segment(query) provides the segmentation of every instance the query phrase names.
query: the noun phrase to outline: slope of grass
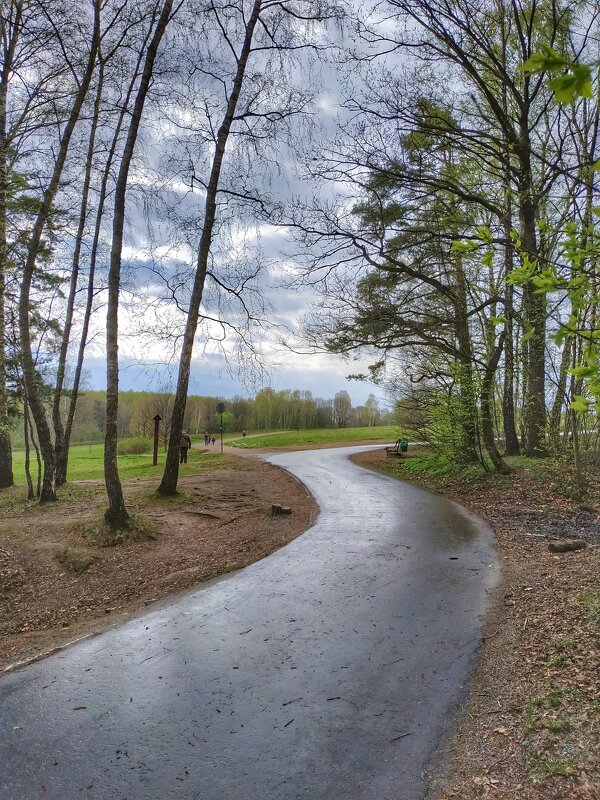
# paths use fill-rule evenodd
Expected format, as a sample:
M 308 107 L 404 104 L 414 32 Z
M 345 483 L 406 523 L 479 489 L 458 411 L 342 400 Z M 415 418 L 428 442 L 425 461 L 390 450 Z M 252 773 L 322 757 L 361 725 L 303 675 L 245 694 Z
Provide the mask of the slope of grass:
M 348 442 L 350 443 L 362 440 L 392 442 L 396 440 L 399 435 L 396 428 L 392 426 L 373 426 L 371 427 L 324 429 L 314 429 L 284 432 L 261 436 L 254 436 L 243 439 L 238 439 L 228 442 L 231 446 L 243 448 L 254 448 L 280 446 L 300 446 L 305 445 Z

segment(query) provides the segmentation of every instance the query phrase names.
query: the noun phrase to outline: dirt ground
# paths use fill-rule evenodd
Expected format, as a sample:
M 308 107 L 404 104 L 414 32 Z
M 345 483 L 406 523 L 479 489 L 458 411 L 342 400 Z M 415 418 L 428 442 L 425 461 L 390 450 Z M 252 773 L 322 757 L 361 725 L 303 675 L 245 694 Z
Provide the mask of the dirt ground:
M 600 543 L 600 483 L 596 480 L 590 491 L 592 505 L 580 504 L 563 496 L 570 476 L 558 473 L 554 480 L 543 480 L 526 468 L 505 479 L 459 483 L 442 479 L 414 482 L 456 501 L 490 522 L 496 533 L 502 568 L 501 584 L 491 600 L 478 664 L 461 715 L 462 723 L 458 734 L 445 753 L 451 764 L 448 779 L 439 784 L 433 795 L 439 800 L 487 798 L 499 800 L 599 800 L 600 796 Z M 378 450 L 355 456 L 357 463 L 403 478 L 402 464 Z M 549 539 L 580 538 L 589 544 L 585 550 L 556 554 L 548 552 Z
M 100 521 L 107 503 L 102 482 L 82 482 L 69 485 L 57 503 L 42 507 L 17 503 L 0 517 L 0 670 L 46 653 L 69 642 L 100 631 L 156 601 L 191 588 L 215 576 L 246 566 L 285 544 L 310 527 L 319 510 L 303 486 L 285 471 L 257 459 L 226 456 L 224 468 L 180 480 L 180 494 L 173 498 L 159 498 L 154 491 L 159 481 L 134 480 L 123 483 L 127 505 L 138 521 L 138 532 L 109 547 Z M 269 512 L 273 503 L 291 507 L 292 514 L 272 516 Z

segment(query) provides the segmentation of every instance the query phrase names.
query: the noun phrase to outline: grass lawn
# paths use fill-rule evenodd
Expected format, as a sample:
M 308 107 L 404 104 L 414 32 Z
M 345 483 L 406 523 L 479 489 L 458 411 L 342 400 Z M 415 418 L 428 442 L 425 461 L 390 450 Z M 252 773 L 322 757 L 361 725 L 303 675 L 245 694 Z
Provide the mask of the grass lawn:
M 350 442 L 368 440 L 392 442 L 398 438 L 397 428 L 393 426 L 373 426 L 369 427 L 325 429 L 314 429 L 284 432 L 261 436 L 253 436 L 246 439 L 239 439 L 228 442 L 231 446 L 243 448 L 254 448 L 278 446 L 296 446 L 318 444 Z
M 103 459 L 104 445 L 99 443 L 88 445 L 77 445 L 70 448 L 68 475 L 68 481 L 104 479 Z M 117 456 L 120 478 L 145 477 L 149 478 L 162 476 L 166 455 L 161 447 L 158 454 L 158 464 L 153 467 L 151 454 Z M 222 460 L 220 453 L 201 453 L 192 449 L 188 456 L 188 463 L 180 466 L 180 476 L 196 474 L 209 467 L 217 466 Z M 26 483 L 24 467 L 25 451 L 13 451 L 13 471 L 16 485 Z M 37 473 L 37 464 L 33 453 L 30 469 L 35 484 Z

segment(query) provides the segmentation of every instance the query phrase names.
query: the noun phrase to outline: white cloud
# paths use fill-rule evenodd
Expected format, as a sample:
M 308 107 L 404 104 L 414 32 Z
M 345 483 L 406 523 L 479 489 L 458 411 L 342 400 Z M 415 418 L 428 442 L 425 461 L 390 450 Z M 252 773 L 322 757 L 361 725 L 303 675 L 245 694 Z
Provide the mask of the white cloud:
M 269 380 L 275 388 L 306 388 L 319 396 L 330 397 L 341 388 L 347 389 L 355 403 L 362 402 L 373 389 L 371 385 L 345 381 L 347 373 L 366 372 L 366 360 L 348 362 L 332 354 L 304 354 L 296 332 L 301 319 L 315 303 L 311 289 L 295 290 L 281 288 L 285 281 L 297 277 L 300 267 L 293 259 L 281 254 L 286 248 L 292 250 L 285 227 L 264 223 L 245 226 L 240 221 L 240 228 L 230 233 L 230 249 L 219 258 L 239 259 L 243 249 L 255 247 L 258 254 L 269 262 L 269 270 L 261 278 L 260 289 L 273 307 L 270 330 L 256 330 L 255 337 L 270 374 Z M 145 268 L 154 258 L 168 274 L 177 272 L 184 265 L 194 265 L 196 258 L 193 244 L 194 230 L 190 225 L 190 244 L 172 241 L 164 219 L 156 208 L 138 209 L 131 197 L 128 207 L 128 238 L 123 251 L 124 270 L 137 283 L 140 294 L 124 292 L 120 317 L 120 354 L 125 369 L 123 380 L 127 388 L 146 388 L 150 374 L 172 373 L 176 368 L 177 348 L 167 335 L 169 330 L 181 331 L 185 317 L 174 305 L 168 308 L 158 302 L 169 293 L 165 286 Z M 221 333 L 217 323 L 207 323 L 198 341 L 193 368 L 193 381 L 211 386 L 210 393 L 228 395 L 245 392 L 242 384 L 227 376 L 223 355 L 218 348 L 206 348 L 206 335 Z M 256 175 L 257 184 L 279 201 L 310 194 L 314 188 L 303 182 L 295 153 L 282 146 L 271 174 Z M 147 190 L 156 187 L 160 156 L 177 136 L 177 126 L 167 119 L 156 119 L 146 133 L 147 151 L 131 175 L 131 183 Z M 311 80 L 321 81 L 316 103 L 324 135 L 333 135 L 335 117 L 340 110 L 340 100 L 343 89 L 332 65 L 322 65 L 319 74 L 311 71 Z M 190 217 L 202 206 L 204 190 L 196 184 L 193 190 L 181 172 L 175 175 L 162 175 L 163 187 Z M 90 349 L 91 363 L 96 362 L 104 347 L 103 318 L 97 321 L 97 337 Z M 170 116 L 179 124 L 193 128 L 197 121 L 189 110 L 169 108 Z M 332 184 L 322 190 L 325 197 L 334 194 L 348 196 L 349 188 L 343 184 Z M 281 347 L 280 338 L 287 327 L 295 351 Z M 236 356 L 234 342 L 225 342 L 221 347 L 232 359 Z M 145 233 L 149 224 L 156 241 L 152 245 Z M 162 335 L 150 336 L 151 327 L 162 330 Z M 96 369 L 97 382 L 103 380 L 103 370 Z M 302 140 L 299 147 L 309 147 L 309 141 Z M 211 155 L 208 144 L 202 156 Z M 354 202 L 349 195 L 348 208 Z M 106 302 L 101 294 L 97 302 Z

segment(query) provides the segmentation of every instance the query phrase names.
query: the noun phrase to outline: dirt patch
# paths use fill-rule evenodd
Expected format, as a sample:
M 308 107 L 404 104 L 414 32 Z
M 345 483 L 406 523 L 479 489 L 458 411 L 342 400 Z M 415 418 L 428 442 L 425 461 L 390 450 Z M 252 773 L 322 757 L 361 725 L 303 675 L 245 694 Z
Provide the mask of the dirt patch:
M 224 467 L 180 480 L 180 494 L 173 498 L 159 498 L 154 491 L 159 481 L 134 480 L 124 483 L 127 507 L 136 517 L 136 527 L 121 543 L 109 547 L 101 535 L 101 518 L 106 505 L 103 486 L 91 483 L 68 486 L 58 503 L 47 506 L 17 504 L 0 518 L 0 668 L 40 655 L 73 640 L 101 630 L 140 609 L 171 594 L 190 589 L 211 578 L 248 565 L 289 542 L 311 525 L 319 511 L 304 487 L 285 471 L 259 460 L 226 456 Z M 273 502 L 292 507 L 291 515 L 272 516 L 268 513 Z
M 525 468 L 508 477 L 460 482 L 443 479 L 421 479 L 403 470 L 403 463 L 386 458 L 383 449 L 354 456 L 357 463 L 416 483 L 456 501 L 490 522 L 495 530 L 502 563 L 502 582 L 490 602 L 479 661 L 470 688 L 470 694 L 461 712 L 462 724 L 455 741 L 449 745 L 450 768 L 449 777 L 432 792 L 433 798 L 469 800 L 484 797 L 506 800 L 598 800 L 600 793 L 600 511 L 596 505 L 582 506 L 560 494 L 567 475 L 544 480 Z M 550 538 L 580 538 L 589 543 L 585 550 L 556 555 L 547 551 Z M 589 496 L 600 497 L 600 482 L 595 479 Z

